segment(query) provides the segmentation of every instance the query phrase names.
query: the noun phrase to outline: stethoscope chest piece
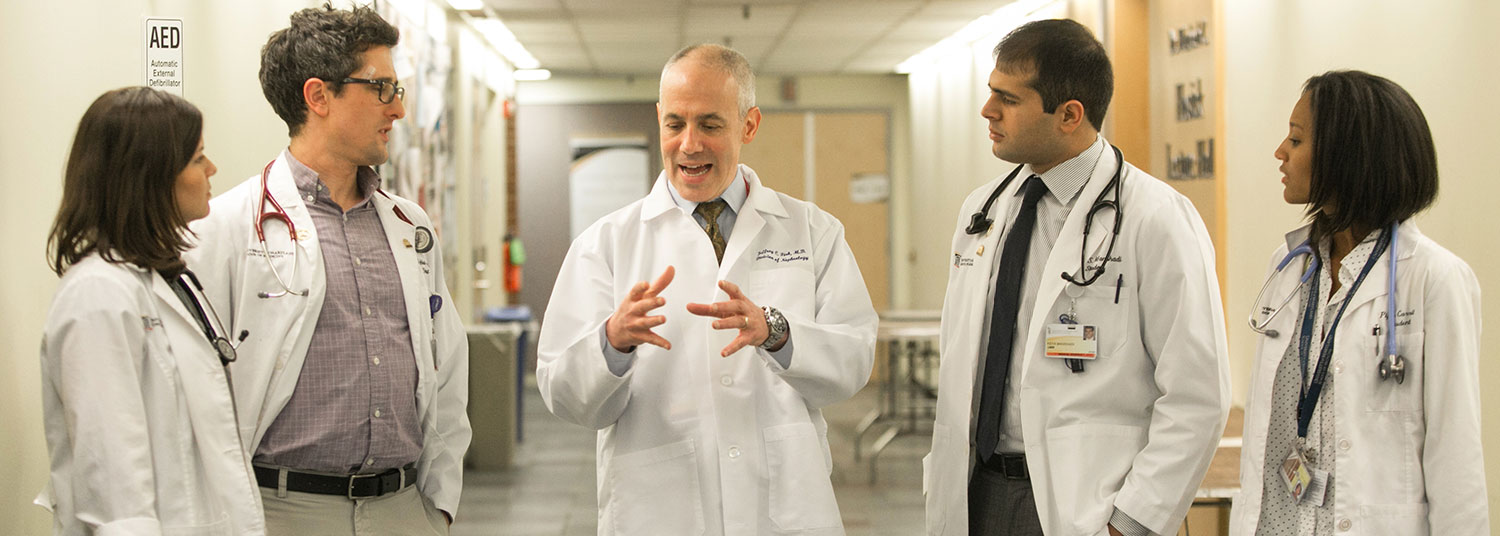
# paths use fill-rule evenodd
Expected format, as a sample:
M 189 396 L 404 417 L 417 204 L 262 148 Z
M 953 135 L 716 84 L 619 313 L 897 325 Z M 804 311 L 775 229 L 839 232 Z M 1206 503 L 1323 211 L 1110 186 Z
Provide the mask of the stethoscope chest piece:
M 1386 358 L 1381 360 L 1378 367 L 1378 373 L 1381 380 L 1394 379 L 1399 384 L 1404 383 L 1405 371 L 1405 358 L 1396 354 L 1389 354 Z
M 227 365 L 237 360 L 237 351 L 233 344 L 225 337 L 219 336 L 214 339 L 212 343 L 223 364 Z

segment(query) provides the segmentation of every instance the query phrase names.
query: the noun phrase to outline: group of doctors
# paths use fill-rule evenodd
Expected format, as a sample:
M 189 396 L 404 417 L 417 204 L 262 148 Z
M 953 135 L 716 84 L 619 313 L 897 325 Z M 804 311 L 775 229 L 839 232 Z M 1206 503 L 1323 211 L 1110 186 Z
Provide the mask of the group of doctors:
M 63 200 L 49 243 L 52 267 L 62 278 L 44 333 L 42 363 L 51 480 L 37 502 L 53 511 L 58 534 L 445 534 L 459 503 L 462 455 L 469 443 L 466 340 L 446 288 L 430 220 L 417 204 L 382 191 L 372 167 L 386 159 L 387 132 L 404 111 L 390 55 L 397 32 L 367 8 L 325 8 L 300 11 L 263 48 L 260 76 L 268 101 L 288 125 L 292 142 L 262 171 L 210 203 L 200 112 L 181 98 L 141 87 L 106 92 L 84 115 L 68 161 Z M 1020 165 L 971 193 L 959 212 L 942 318 L 938 411 L 923 480 L 927 534 L 1054 535 L 1176 534 L 1218 444 L 1231 402 L 1224 321 L 1209 236 L 1189 200 L 1132 165 L 1099 134 L 1113 88 L 1112 65 L 1099 42 L 1077 22 L 1050 19 L 1021 26 L 999 42 L 983 115 L 995 157 Z M 647 196 L 595 222 L 573 242 L 561 269 L 539 340 L 537 382 L 550 412 L 597 431 L 599 534 L 843 534 L 822 407 L 855 395 L 871 372 L 877 318 L 839 221 L 814 205 L 768 189 L 738 155 L 761 124 L 750 65 L 738 51 L 700 44 L 676 53 L 664 66 L 658 105 L 663 171 Z M 1388 79 L 1338 70 L 1309 79 L 1278 150 L 1287 202 L 1306 206 L 1310 224 L 1287 234 L 1250 321 L 1261 336 L 1245 420 L 1241 495 L 1232 513 L 1233 534 L 1489 534 L 1478 404 L 1479 289 L 1471 269 L 1408 221 L 1436 198 L 1437 174 L 1431 134 L 1415 101 Z
M 1020 165 L 974 191 L 960 208 L 942 317 L 938 402 L 931 452 L 923 461 L 928 535 L 1175 535 L 1219 445 L 1231 399 L 1225 325 L 1211 242 L 1193 204 L 1163 182 L 1132 166 L 1099 133 L 1113 88 L 1112 66 L 1101 44 L 1078 22 L 1051 19 L 1021 26 L 998 43 L 983 115 L 995 157 Z M 664 170 L 647 196 L 595 222 L 572 243 L 559 274 L 539 343 L 538 382 L 544 402 L 557 417 L 597 430 L 599 534 L 842 534 L 822 407 L 850 397 L 869 377 L 876 318 L 838 221 L 813 205 L 770 190 L 737 157 L 759 128 L 752 72 L 742 55 L 723 47 L 702 44 L 679 52 L 664 68 L 658 109 Z M 1434 147 L 1425 119 L 1410 95 L 1389 80 L 1356 71 L 1335 71 L 1309 79 L 1278 150 L 1287 202 L 1306 206 L 1309 224 L 1287 235 L 1250 322 L 1262 336 L 1246 414 L 1241 471 L 1244 491 L 1234 507 L 1231 531 L 1235 535 L 1489 534 L 1478 418 L 1478 285 L 1466 264 L 1419 233 L 1409 218 L 1431 204 L 1438 188 Z

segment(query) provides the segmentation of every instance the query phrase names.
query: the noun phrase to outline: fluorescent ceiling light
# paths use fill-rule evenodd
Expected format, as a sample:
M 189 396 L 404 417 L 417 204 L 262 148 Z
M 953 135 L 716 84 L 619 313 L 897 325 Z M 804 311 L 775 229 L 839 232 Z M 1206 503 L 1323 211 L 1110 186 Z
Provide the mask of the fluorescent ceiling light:
M 518 81 L 542 81 L 550 79 L 551 75 L 550 71 L 546 69 L 520 69 L 513 72 L 514 79 Z
M 1001 25 L 1010 24 L 1014 27 L 1014 21 L 1027 16 L 1055 0 L 1018 0 L 997 9 L 990 14 L 981 16 L 970 22 L 963 28 L 948 37 L 908 58 L 893 68 L 896 73 L 908 74 L 917 68 L 934 63 L 940 58 L 955 50 L 964 50 L 978 40 L 984 38 Z
M 483 0 L 447 0 L 449 5 L 454 9 L 460 11 L 476 11 L 484 9 L 484 4 Z
M 497 18 L 485 18 L 481 19 L 471 19 L 472 24 L 486 39 L 494 47 L 517 69 L 536 69 L 540 67 L 540 63 L 519 42 L 511 31 Z

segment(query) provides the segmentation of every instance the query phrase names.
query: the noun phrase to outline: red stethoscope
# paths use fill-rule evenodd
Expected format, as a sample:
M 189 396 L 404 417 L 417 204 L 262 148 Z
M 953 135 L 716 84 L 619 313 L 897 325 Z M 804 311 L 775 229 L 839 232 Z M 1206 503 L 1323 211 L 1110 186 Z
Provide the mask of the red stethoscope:
M 260 298 L 267 299 L 290 295 L 307 296 L 310 289 L 293 290 L 276 268 L 269 252 L 264 227 L 266 220 L 280 220 L 287 228 L 293 251 L 293 271 L 290 278 L 295 282 L 300 264 L 300 249 L 297 245 L 297 233 L 295 225 L 279 202 L 269 193 L 268 182 L 269 172 L 275 163 L 275 159 L 264 167 L 261 177 L 262 193 L 258 212 L 253 226 L 261 247 L 261 253 L 281 290 L 257 293 Z M 417 227 L 417 238 L 419 253 L 431 248 L 431 237 L 429 230 L 426 235 L 427 243 L 424 249 L 422 242 L 424 228 Z M 416 226 L 399 207 L 393 204 L 391 209 L 397 218 L 410 225 Z M 377 188 L 377 193 L 391 199 L 384 191 Z M 274 210 L 267 211 L 268 203 Z

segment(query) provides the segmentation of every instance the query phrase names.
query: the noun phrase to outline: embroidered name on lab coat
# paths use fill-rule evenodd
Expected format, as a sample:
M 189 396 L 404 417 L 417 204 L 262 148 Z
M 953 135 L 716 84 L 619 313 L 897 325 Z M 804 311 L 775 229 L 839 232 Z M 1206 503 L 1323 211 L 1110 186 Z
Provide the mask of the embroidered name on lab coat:
M 757 252 L 755 258 L 756 262 L 768 260 L 777 263 L 785 263 L 801 261 L 810 261 L 809 255 L 806 249 L 787 250 L 776 250 L 767 248 Z

